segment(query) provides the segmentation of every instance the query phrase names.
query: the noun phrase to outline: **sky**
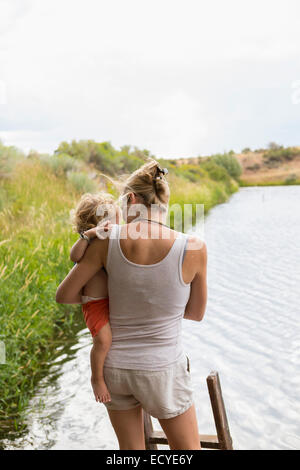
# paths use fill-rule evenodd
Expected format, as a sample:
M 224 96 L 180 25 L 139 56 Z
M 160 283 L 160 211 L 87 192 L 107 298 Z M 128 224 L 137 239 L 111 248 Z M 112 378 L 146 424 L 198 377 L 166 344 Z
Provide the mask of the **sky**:
M 4 144 L 17 146 L 27 152 L 31 149 L 52 153 L 62 141 L 93 139 L 99 142 L 110 141 L 114 147 L 130 145 L 149 150 L 156 156 L 169 158 L 190 157 L 232 150 L 239 152 L 245 147 L 256 148 L 266 147 L 271 140 L 286 146 L 300 144 L 300 4 L 299 0 L 141 0 L 0 0 L 0 138 Z

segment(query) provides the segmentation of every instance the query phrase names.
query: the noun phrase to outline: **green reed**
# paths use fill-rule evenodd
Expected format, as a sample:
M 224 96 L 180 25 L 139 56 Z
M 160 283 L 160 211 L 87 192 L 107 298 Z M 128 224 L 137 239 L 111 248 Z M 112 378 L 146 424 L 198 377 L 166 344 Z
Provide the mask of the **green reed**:
M 6 364 L 0 364 L 0 427 L 2 436 L 12 428 L 21 430 L 24 410 L 39 379 L 48 370 L 54 355 L 57 344 L 63 340 L 67 330 L 71 328 L 77 307 L 57 305 L 55 301 L 55 292 L 58 285 L 71 267 L 69 259 L 69 251 L 76 238 L 70 229 L 69 210 L 73 207 L 78 195 L 72 186 L 66 180 L 56 177 L 37 162 L 27 161 L 19 165 L 11 176 L 1 181 L 1 188 L 6 194 L 6 205 L 0 213 L 0 307 L 1 311 L 0 322 L 0 333 L 6 349 Z

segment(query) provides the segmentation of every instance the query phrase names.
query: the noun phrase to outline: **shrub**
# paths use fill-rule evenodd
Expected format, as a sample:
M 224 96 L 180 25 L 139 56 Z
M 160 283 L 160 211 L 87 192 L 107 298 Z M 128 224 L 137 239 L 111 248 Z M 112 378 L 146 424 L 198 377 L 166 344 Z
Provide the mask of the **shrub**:
M 213 155 L 211 158 L 214 163 L 225 168 L 231 177 L 238 179 L 242 173 L 242 168 L 240 163 L 236 157 L 234 156 L 232 152 L 228 152 L 230 153 L 219 154 Z
M 126 172 L 131 172 L 143 164 L 150 153 L 148 150 L 139 150 L 136 146 L 132 152 L 130 146 L 124 146 L 118 151 L 112 146 L 110 142 L 106 142 L 98 143 L 92 140 L 86 140 L 78 141 L 73 140 L 70 144 L 66 142 L 61 143 L 55 153 L 58 156 L 63 154 L 67 154 L 74 159 L 81 160 L 87 163 L 92 164 L 100 171 L 109 175 L 112 176 Z
M 271 150 L 278 150 L 283 148 L 284 147 L 274 142 L 270 142 L 268 145 L 268 149 Z
M 187 180 L 192 182 L 196 182 L 200 180 L 202 178 L 206 176 L 206 174 L 204 170 L 198 165 L 184 164 L 174 169 L 175 174 Z
M 97 191 L 97 184 L 91 179 L 89 177 L 86 173 L 80 172 L 69 172 L 67 175 L 68 180 L 69 180 L 76 190 L 81 193 L 88 192 L 93 193 Z
M 76 171 L 79 167 L 79 163 L 67 154 L 53 155 L 44 154 L 39 156 L 39 158 L 42 164 L 48 166 L 51 170 L 56 176 L 61 176 L 65 174 L 69 171 Z
M 271 149 L 267 151 L 263 154 L 264 163 L 269 166 L 273 167 L 274 162 L 280 164 L 281 162 L 294 160 L 293 159 L 299 154 L 299 150 L 295 148 L 291 147 L 286 147 L 288 148 L 279 147 L 281 148 Z
M 290 174 L 286 179 L 284 183 L 287 185 L 291 185 L 296 183 L 297 181 L 297 175 L 295 174 Z
M 213 161 L 212 160 L 208 160 L 202 164 L 202 168 L 206 171 L 211 179 L 215 181 L 229 181 L 230 177 L 229 174 L 225 168 L 225 167 L 221 166 L 217 164 Z
M 25 157 L 24 153 L 13 146 L 4 146 L 0 140 L 0 178 L 2 177 L 6 177 L 10 175 L 14 169 L 17 163 L 24 159 Z
M 246 169 L 252 171 L 256 171 L 260 169 L 260 165 L 257 163 L 254 164 L 246 167 Z

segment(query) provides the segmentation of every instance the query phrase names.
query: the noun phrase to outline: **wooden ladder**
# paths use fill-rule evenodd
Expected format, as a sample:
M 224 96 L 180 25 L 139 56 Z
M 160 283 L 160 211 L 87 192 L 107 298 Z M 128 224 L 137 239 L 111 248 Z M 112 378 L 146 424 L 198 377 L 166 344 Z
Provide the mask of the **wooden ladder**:
M 232 440 L 229 429 L 222 393 L 218 372 L 213 371 L 209 375 L 206 380 L 211 403 L 216 429 L 218 435 L 203 435 L 199 434 L 201 448 L 225 450 L 232 450 Z M 157 450 L 157 444 L 168 445 L 168 441 L 163 431 L 154 431 L 150 415 L 144 411 L 144 424 L 145 442 L 146 450 Z

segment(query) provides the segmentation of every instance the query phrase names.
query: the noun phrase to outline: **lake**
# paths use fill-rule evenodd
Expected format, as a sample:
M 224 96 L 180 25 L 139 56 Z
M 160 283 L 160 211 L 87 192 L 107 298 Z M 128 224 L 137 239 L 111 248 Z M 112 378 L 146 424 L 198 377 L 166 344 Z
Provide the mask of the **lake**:
M 183 344 L 191 362 L 191 369 L 200 434 L 215 434 L 213 418 L 206 386 L 206 377 L 212 369 L 219 372 L 234 449 L 300 449 L 300 332 L 299 325 L 300 291 L 300 186 L 242 188 L 232 196 L 228 202 L 214 207 L 206 218 L 204 232 L 208 250 L 208 275 L 209 297 L 206 314 L 201 323 L 183 320 Z M 51 370 L 59 377 L 54 381 L 44 379 L 30 405 L 30 413 L 27 421 L 28 431 L 23 437 L 5 443 L 5 448 L 42 449 L 118 449 L 118 443 L 111 426 L 104 406 L 95 402 L 90 385 L 89 354 L 91 342 L 89 334 L 85 328 L 77 334 L 77 343 L 72 348 L 71 358 L 62 356 Z M 158 421 L 154 420 L 154 428 L 159 429 Z

